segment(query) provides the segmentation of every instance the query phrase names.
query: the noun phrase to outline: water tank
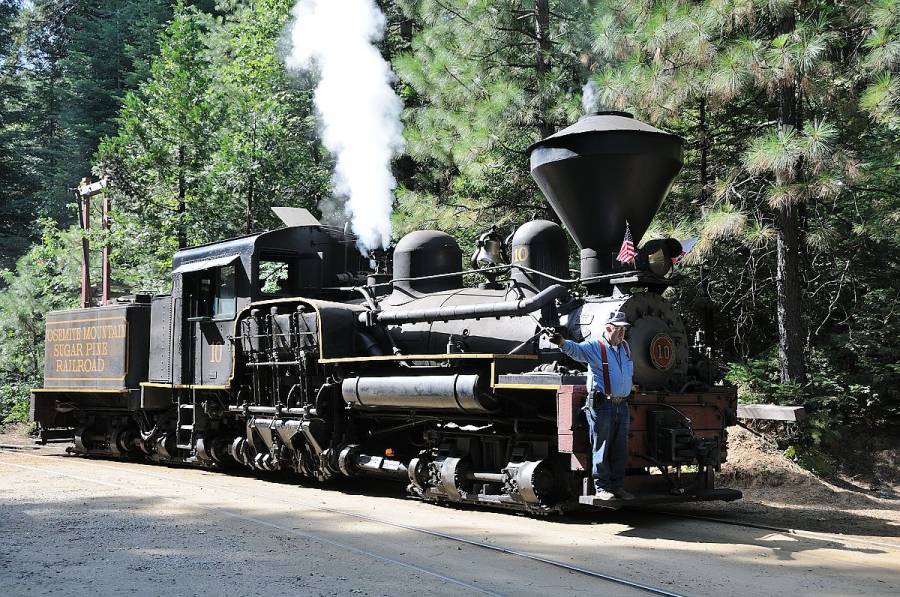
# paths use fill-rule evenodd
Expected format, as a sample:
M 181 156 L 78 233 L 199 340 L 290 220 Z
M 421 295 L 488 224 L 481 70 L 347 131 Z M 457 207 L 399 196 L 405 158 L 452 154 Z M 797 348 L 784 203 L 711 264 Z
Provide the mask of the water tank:
M 403 292 L 432 293 L 462 287 L 462 253 L 456 240 L 451 236 L 443 232 L 430 230 L 413 231 L 404 236 L 397 244 L 394 250 L 393 263 L 394 289 Z M 452 273 L 456 275 L 420 280 L 407 280 L 411 278 L 417 278 Z

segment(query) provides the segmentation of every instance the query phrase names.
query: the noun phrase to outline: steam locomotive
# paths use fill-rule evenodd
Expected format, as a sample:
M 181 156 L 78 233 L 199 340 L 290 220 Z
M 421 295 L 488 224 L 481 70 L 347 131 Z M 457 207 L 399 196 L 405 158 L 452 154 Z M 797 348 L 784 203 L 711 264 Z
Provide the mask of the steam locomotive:
M 531 174 L 580 250 L 580 276 L 569 277 L 569 240 L 560 224 L 544 220 L 528 221 L 508 241 L 509 262 L 504 264 L 504 242 L 494 231 L 480 237 L 472 269 L 463 272 L 461 247 L 449 234 L 427 230 L 408 233 L 394 247 L 391 273 L 378 273 L 347 231 L 319 224 L 304 210 L 279 208 L 285 228 L 181 250 L 174 255 L 171 295 L 135 295 L 101 306 L 47 314 L 45 387 L 32 390 L 31 414 L 46 436 L 70 436 L 77 454 L 137 458 L 218 468 L 246 467 L 260 471 L 288 471 L 321 482 L 340 477 L 392 479 L 405 484 L 410 494 L 426 501 L 466 503 L 544 513 L 621 503 L 596 501 L 590 479 L 590 449 L 582 408 L 586 395 L 584 372 L 541 335 L 550 327 L 577 341 L 598 337 L 610 311 L 624 311 L 632 325 L 627 337 L 635 363 L 626 487 L 643 503 L 739 499 L 740 492 L 715 486 L 715 473 L 726 458 L 726 427 L 736 421 L 736 391 L 715 382 L 708 362 L 692 344 L 681 318 L 661 293 L 676 281 L 668 274 L 681 246 L 672 239 L 647 241 L 638 251 L 633 266 L 623 267 L 614 260 L 627 223 L 636 242 L 641 239 L 682 166 L 682 139 L 618 112 L 593 114 L 530 147 Z

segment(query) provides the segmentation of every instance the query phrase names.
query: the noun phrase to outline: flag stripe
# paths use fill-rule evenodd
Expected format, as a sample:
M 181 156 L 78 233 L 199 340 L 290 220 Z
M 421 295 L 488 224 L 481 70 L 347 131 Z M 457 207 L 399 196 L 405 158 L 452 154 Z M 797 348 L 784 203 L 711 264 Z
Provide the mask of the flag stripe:
M 628 263 L 632 261 L 636 255 L 633 239 L 630 230 L 630 226 L 626 220 L 626 228 L 625 235 L 618 256 L 615 258 L 622 263 Z

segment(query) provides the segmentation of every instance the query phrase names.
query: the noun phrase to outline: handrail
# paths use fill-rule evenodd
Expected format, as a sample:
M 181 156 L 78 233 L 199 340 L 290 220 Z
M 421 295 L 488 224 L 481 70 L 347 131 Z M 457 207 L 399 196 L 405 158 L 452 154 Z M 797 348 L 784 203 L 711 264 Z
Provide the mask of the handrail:
M 561 285 L 555 284 L 530 297 L 519 300 L 469 305 L 458 305 L 454 306 L 420 309 L 401 309 L 360 313 L 359 322 L 370 326 L 376 323 L 387 324 L 396 324 L 435 321 L 445 321 L 487 317 L 521 316 L 541 309 L 554 301 L 568 296 L 568 290 Z

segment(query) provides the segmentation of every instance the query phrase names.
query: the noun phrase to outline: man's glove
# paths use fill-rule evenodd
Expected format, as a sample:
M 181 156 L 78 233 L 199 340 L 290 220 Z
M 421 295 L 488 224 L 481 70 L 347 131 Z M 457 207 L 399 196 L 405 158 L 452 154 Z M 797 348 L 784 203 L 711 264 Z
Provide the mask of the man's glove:
M 565 340 L 559 332 L 552 328 L 545 328 L 543 333 L 547 336 L 549 341 L 554 344 L 558 346 L 562 346 Z

